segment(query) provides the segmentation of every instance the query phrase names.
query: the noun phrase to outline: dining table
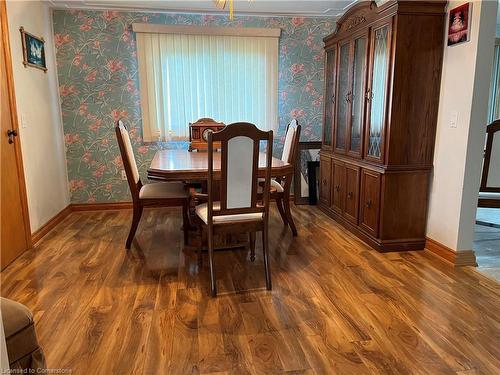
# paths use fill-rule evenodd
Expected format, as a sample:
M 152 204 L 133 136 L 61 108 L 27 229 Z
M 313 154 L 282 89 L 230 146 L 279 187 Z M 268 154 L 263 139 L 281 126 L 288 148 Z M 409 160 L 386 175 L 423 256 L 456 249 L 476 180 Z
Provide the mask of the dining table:
M 189 183 L 207 181 L 208 177 L 208 152 L 198 151 L 189 151 L 185 149 L 165 149 L 156 152 L 147 171 L 148 178 L 152 180 L 167 181 L 177 181 Z M 272 157 L 271 177 L 281 179 L 289 182 L 284 184 L 284 200 L 290 200 L 290 182 L 294 173 L 294 166 L 278 158 Z M 214 178 L 220 179 L 221 152 L 214 152 L 213 163 Z M 259 162 L 258 177 L 265 177 L 266 155 L 264 152 L 259 152 Z M 284 219 L 284 224 L 288 226 L 294 225 L 293 218 L 290 214 L 286 223 Z

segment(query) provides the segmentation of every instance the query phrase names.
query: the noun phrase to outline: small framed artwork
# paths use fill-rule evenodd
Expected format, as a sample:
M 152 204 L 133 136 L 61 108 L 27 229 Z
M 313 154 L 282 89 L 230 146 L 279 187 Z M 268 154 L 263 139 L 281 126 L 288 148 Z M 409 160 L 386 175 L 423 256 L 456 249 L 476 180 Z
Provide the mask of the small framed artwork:
M 45 55 L 45 48 L 44 41 L 43 37 L 37 37 L 25 31 L 22 26 L 20 29 L 22 39 L 23 53 L 23 63 L 25 67 L 29 66 L 43 70 L 45 72 L 47 71 Z
M 300 141 L 298 147 L 298 153 L 294 173 L 294 202 L 296 205 L 305 204 L 315 205 L 317 201 L 319 190 L 318 182 L 319 154 L 322 142 L 318 141 Z
M 448 31 L 448 46 L 456 45 L 470 40 L 471 13 L 472 9 L 472 3 L 466 3 L 450 10 L 449 18 Z

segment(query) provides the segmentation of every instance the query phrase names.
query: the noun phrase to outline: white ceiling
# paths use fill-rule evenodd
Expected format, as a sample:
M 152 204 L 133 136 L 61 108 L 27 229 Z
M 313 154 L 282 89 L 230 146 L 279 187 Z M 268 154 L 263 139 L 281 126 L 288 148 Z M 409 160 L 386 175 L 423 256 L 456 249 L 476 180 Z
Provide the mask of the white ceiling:
M 330 16 L 337 17 L 343 14 L 348 7 L 353 4 L 357 0 L 325 0 L 321 1 L 315 0 L 234 0 L 234 11 L 236 15 L 255 15 L 308 16 L 312 17 L 317 16 Z M 165 1 L 153 0 L 47 0 L 53 8 L 74 9 L 111 9 L 177 12 L 208 13 L 208 14 L 227 13 L 229 5 L 229 0 L 227 0 L 226 10 L 222 11 L 216 8 L 213 0 L 169 0 Z

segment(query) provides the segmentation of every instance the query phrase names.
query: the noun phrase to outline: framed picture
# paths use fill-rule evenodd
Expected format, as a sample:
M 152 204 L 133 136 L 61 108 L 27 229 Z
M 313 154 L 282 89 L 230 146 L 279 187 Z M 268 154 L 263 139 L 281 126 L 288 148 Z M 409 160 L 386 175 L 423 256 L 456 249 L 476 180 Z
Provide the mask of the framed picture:
M 321 141 L 305 141 L 303 142 L 299 142 L 294 173 L 294 202 L 296 205 L 305 204 L 316 204 L 319 192 L 318 180 L 319 158 L 319 152 L 321 148 Z M 310 194 L 315 194 L 311 198 Z
M 452 46 L 458 44 L 469 41 L 470 39 L 471 14 L 472 8 L 472 3 L 467 3 L 450 10 L 449 18 L 448 31 L 448 46 Z
M 37 37 L 25 31 L 22 26 L 20 29 L 22 39 L 23 53 L 23 63 L 25 67 L 29 66 L 43 70 L 45 72 L 47 71 L 45 55 L 45 50 L 44 41 L 43 37 Z

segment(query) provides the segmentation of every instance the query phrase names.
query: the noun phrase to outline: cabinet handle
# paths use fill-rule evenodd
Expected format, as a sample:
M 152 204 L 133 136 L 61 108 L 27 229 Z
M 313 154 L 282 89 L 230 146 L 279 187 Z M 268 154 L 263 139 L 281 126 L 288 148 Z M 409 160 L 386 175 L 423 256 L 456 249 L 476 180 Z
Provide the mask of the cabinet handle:
M 352 192 L 348 192 L 347 197 L 349 198 L 347 199 L 352 199 L 353 195 L 353 193 Z
M 327 186 L 326 185 L 327 183 L 326 179 L 323 179 L 323 185 Z
M 338 185 L 337 184 L 335 188 L 338 193 L 340 190 L 340 186 Z
M 333 103 L 335 103 L 335 94 L 332 94 L 331 101 Z
M 366 203 L 366 207 L 369 208 L 372 206 L 372 201 L 370 200 L 369 199 Z
M 347 92 L 345 96 L 345 101 L 348 103 L 350 103 L 350 97 L 351 93 L 349 92 Z

